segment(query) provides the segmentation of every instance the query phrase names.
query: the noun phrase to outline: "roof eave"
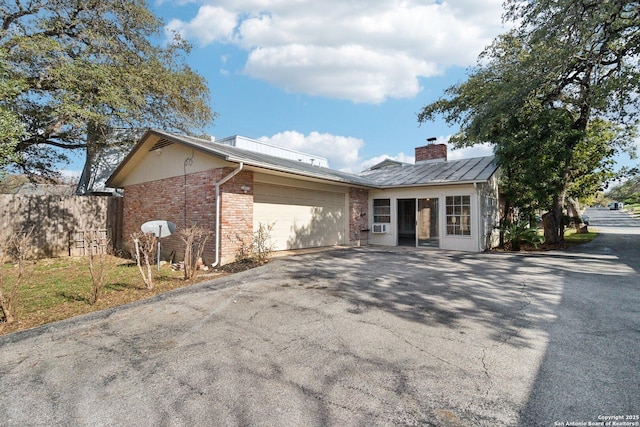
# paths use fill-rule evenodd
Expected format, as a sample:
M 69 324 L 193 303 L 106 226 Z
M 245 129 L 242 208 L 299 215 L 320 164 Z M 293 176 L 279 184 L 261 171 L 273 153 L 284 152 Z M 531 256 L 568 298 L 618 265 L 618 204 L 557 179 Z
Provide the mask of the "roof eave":
M 289 174 L 301 177 L 311 178 L 318 180 L 331 182 L 366 188 L 375 188 L 374 184 L 367 184 L 362 182 L 352 181 L 344 179 L 328 177 L 326 175 L 309 173 L 289 168 L 279 167 L 272 165 L 259 162 L 248 162 L 244 160 L 230 158 L 226 161 L 235 162 L 243 162 L 245 165 L 259 169 Z
M 150 136 L 169 139 L 173 142 L 192 148 L 229 162 L 238 163 L 233 160 L 229 160 L 229 156 L 208 149 L 192 142 L 189 142 L 179 138 L 171 134 L 160 131 L 149 129 L 145 133 L 140 139 L 140 140 L 120 163 L 105 182 L 105 186 L 112 188 L 124 188 L 121 186 L 117 185 L 113 182 L 117 176 L 136 153 L 140 150 Z

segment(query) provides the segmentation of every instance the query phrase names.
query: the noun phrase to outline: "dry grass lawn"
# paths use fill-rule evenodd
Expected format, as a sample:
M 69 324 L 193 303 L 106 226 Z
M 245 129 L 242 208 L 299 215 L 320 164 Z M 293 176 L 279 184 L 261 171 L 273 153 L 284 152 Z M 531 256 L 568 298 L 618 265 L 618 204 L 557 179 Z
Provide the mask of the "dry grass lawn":
M 105 279 L 101 294 L 97 303 L 91 305 L 92 283 L 87 258 L 79 257 L 44 259 L 27 263 L 24 278 L 17 291 L 13 310 L 16 321 L 12 324 L 6 324 L 0 312 L 0 334 L 6 334 L 79 315 L 128 303 L 226 274 L 226 271 L 212 272 L 198 272 L 194 279 L 185 282 L 182 271 L 174 271 L 166 264 L 158 272 L 154 266 L 154 288 L 150 290 L 146 289 L 138 268 L 132 260 L 109 256 L 105 260 Z M 6 264 L 2 267 L 3 289 L 5 296 L 15 282 L 19 268 L 13 264 Z

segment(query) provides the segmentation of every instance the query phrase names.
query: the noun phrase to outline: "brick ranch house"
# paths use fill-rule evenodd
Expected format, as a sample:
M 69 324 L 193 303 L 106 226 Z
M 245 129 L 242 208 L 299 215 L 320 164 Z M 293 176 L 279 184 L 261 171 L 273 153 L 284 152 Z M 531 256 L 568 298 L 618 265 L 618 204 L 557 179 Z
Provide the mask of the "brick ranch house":
M 447 162 L 446 144 L 435 144 L 416 148 L 416 165 L 386 160 L 359 174 L 346 173 L 323 166 L 323 159 L 314 159 L 303 153 L 292 152 L 297 159 L 271 155 L 270 146 L 239 148 L 233 138 L 216 142 L 149 129 L 106 181 L 107 186 L 124 190 L 124 209 L 123 240 L 128 241 L 131 234 L 139 230 L 142 223 L 152 220 L 169 220 L 181 229 L 195 223 L 212 231 L 215 237 L 209 240 L 204 256 L 207 264 L 224 264 L 234 261 L 240 248 L 250 242 L 254 231 L 262 224 L 274 226 L 271 232 L 273 250 L 281 250 L 339 245 L 404 245 L 476 252 L 495 246 L 498 217 L 497 167 L 491 156 Z M 163 256 L 173 252 L 179 258 L 181 254 L 181 242 L 175 235 L 162 239 Z M 245 142 L 262 143 L 244 138 Z

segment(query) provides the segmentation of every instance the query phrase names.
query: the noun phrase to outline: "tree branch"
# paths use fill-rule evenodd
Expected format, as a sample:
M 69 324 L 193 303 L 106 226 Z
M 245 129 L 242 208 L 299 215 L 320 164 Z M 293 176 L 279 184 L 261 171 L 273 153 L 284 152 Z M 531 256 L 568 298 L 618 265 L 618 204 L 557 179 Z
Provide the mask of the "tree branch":
M 53 146 L 58 148 L 74 150 L 77 149 L 87 149 L 87 143 L 68 143 L 57 141 L 53 139 L 44 137 L 37 136 L 33 136 L 20 142 L 16 148 L 16 151 L 21 151 L 31 146 L 39 144 L 43 144 Z
M 0 38 L 4 37 L 12 23 L 21 18 L 28 15 L 37 13 L 41 7 L 36 7 L 33 9 L 24 9 L 21 3 L 17 0 L 16 1 L 17 11 L 13 13 L 9 13 L 5 8 L 0 8 L 4 15 L 2 26 L 2 32 L 0 32 Z

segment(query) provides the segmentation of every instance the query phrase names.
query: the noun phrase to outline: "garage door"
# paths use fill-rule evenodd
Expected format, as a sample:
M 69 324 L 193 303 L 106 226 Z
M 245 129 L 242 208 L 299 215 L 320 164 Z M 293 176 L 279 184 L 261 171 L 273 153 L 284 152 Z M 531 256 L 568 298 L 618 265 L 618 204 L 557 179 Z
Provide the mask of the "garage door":
M 334 192 L 304 189 L 266 184 L 254 183 L 254 231 L 258 228 L 259 224 L 272 224 L 271 239 L 274 250 L 280 250 L 328 246 L 345 243 L 346 230 L 345 217 L 345 194 Z

